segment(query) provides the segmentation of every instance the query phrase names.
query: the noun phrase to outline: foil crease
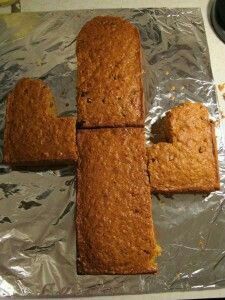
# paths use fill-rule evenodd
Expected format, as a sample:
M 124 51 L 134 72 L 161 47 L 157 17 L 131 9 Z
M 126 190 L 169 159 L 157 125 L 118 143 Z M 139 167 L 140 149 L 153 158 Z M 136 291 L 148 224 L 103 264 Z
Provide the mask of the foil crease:
M 46 295 L 57 296 L 84 296 L 146 293 L 189 290 L 225 287 L 225 195 L 224 191 L 225 177 L 225 140 L 219 122 L 219 112 L 212 75 L 204 27 L 200 9 L 160 9 L 84 10 L 80 11 L 37 13 L 25 13 L 0 16 L 0 146 L 3 147 L 3 137 L 6 95 L 21 77 L 32 77 L 41 78 L 49 84 L 56 98 L 56 103 L 59 115 L 76 114 L 75 94 L 76 68 L 75 46 L 77 34 L 86 21 L 98 15 L 117 15 L 127 18 L 140 29 L 145 71 L 144 78 L 146 107 L 150 107 L 146 116 L 146 142 L 150 136 L 150 127 L 162 114 L 174 106 L 187 100 L 201 102 L 206 105 L 213 119 L 217 121 L 217 138 L 220 170 L 221 190 L 207 195 L 175 195 L 169 198 L 159 195 L 152 197 L 154 221 L 158 240 L 164 251 L 158 260 L 159 272 L 155 275 L 119 276 L 80 276 L 76 275 L 75 214 L 75 168 L 69 167 L 53 170 L 34 172 L 28 170 L 12 171 L 4 165 L 0 165 L 0 296 L 42 296 Z

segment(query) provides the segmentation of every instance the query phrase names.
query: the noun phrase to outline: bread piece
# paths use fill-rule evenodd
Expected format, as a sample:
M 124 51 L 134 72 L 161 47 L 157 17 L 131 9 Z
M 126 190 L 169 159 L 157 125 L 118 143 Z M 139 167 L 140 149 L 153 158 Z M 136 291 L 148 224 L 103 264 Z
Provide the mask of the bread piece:
M 153 193 L 165 193 L 204 192 L 211 192 L 220 188 L 219 184 L 218 165 L 214 123 L 210 121 L 208 111 L 202 104 L 196 103 L 186 103 L 172 109 L 166 115 L 157 125 L 153 127 L 154 141 L 157 144 L 152 144 L 147 150 L 149 158 L 149 167 L 151 187 Z
M 59 164 L 65 164 L 74 162 L 77 158 L 77 154 L 75 142 L 75 117 L 57 117 L 54 106 L 54 98 L 49 88 L 44 82 L 40 80 L 24 78 L 20 80 L 8 96 L 6 114 L 6 121 L 4 135 L 4 163 L 14 166 L 45 166 Z
M 118 17 L 106 16 L 99 16 L 86 23 L 80 32 L 77 38 L 77 88 L 78 122 L 78 126 L 84 128 L 107 127 L 136 126 L 143 126 L 144 122 L 144 112 L 141 62 L 140 45 L 140 39 L 138 29 L 127 21 Z
M 79 274 L 121 274 L 154 273 L 158 269 L 155 260 L 159 250 L 155 240 L 152 218 L 149 180 L 147 173 L 147 166 L 143 128 L 115 128 L 113 129 L 102 129 L 80 130 L 77 135 L 79 156 L 78 161 L 77 184 L 77 206 L 76 210 L 77 250 L 78 255 L 77 264 Z

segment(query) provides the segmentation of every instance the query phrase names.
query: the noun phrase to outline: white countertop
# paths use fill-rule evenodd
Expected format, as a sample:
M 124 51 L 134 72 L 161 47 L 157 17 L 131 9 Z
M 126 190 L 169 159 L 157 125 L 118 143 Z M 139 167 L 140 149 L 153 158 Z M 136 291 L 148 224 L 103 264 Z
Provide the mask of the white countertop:
M 199 7 L 201 8 L 205 26 L 211 61 L 211 65 L 215 82 L 217 84 L 225 82 L 225 65 L 224 61 L 225 57 L 225 44 L 217 37 L 212 28 L 208 16 L 208 7 L 211 1 L 205 0 L 129 0 L 74 0 L 21 0 L 21 12 L 36 11 L 67 10 L 77 9 L 100 8 L 125 8 L 129 7 L 131 8 L 138 7 L 136 8 L 145 7 Z M 156 294 L 144 295 L 105 297 L 94 297 L 90 299 L 94 300 L 98 299 L 113 300 L 119 299 L 121 300 L 136 299 L 143 300 L 152 299 L 150 300 L 167 299 L 165 300 L 175 299 L 224 298 L 225 296 L 225 287 L 224 289 L 200 291 L 184 292 L 175 292 Z M 218 93 L 219 104 L 225 116 L 225 101 L 222 96 L 222 93 Z M 0 8 L 0 13 L 7 13 L 11 12 L 10 7 Z M 81 299 L 87 299 L 86 297 Z

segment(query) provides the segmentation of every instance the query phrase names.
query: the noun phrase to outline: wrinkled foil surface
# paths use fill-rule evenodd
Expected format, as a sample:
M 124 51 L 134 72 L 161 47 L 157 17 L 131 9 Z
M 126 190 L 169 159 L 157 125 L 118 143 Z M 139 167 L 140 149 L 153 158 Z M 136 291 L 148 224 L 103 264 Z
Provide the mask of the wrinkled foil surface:
M 221 190 L 208 195 L 194 194 L 175 195 L 169 198 L 160 195 L 152 197 L 154 219 L 158 240 L 164 251 L 158 260 L 159 272 L 155 275 L 119 276 L 80 276 L 76 275 L 75 214 L 75 168 L 69 167 L 42 172 L 20 171 L 12 171 L 6 166 L 0 165 L 0 296 L 23 295 L 21 296 L 56 295 L 61 296 L 70 295 L 83 296 L 145 293 L 225 287 L 225 195 L 224 191 L 225 177 L 225 143 L 218 123 L 219 117 L 204 27 L 200 9 L 162 9 L 91 10 L 41 13 L 25 13 L 1 16 L 0 23 L 0 146 L 3 147 L 3 135 L 6 95 L 20 78 L 25 76 L 41 78 L 50 85 L 56 98 L 56 103 L 59 115 L 68 115 L 76 113 L 75 97 L 76 65 L 75 51 L 77 34 L 86 21 L 98 15 L 117 15 L 127 18 L 139 28 L 144 56 L 144 70 L 145 99 L 148 110 L 146 118 L 146 141 L 149 140 L 151 124 L 166 111 L 172 107 L 187 100 L 202 102 L 206 105 L 213 119 L 217 121 L 217 138 L 220 168 Z

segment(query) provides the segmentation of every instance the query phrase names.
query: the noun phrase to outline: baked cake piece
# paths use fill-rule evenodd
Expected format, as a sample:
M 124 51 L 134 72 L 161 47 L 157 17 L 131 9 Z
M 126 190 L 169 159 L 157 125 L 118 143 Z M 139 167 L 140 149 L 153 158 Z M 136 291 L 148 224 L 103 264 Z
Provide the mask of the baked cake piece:
M 77 134 L 78 149 L 77 194 L 76 222 L 77 240 L 77 260 L 78 274 L 121 274 L 154 273 L 157 269 L 155 259 L 159 253 L 159 248 L 156 243 L 153 226 L 152 217 L 149 179 L 147 172 L 147 160 L 144 142 L 143 128 L 120 128 L 108 129 L 79 130 Z
M 153 126 L 154 141 L 157 144 L 152 144 L 146 149 L 149 157 L 149 166 L 151 189 L 153 193 L 165 193 L 204 192 L 211 192 L 220 188 L 219 184 L 218 165 L 214 123 L 210 121 L 208 111 L 202 104 L 196 103 L 185 103 L 172 109 L 166 115 L 157 125 Z
M 75 140 L 75 117 L 57 117 L 54 105 L 54 99 L 51 91 L 47 85 L 41 80 L 24 78 L 19 81 L 8 96 L 6 112 L 6 124 L 5 122 L 3 157 L 4 163 L 14 166 L 45 166 L 72 163 L 76 160 L 77 154 Z
M 144 126 L 144 108 L 143 97 L 142 74 L 140 46 L 140 39 L 138 29 L 126 20 L 118 17 L 108 16 L 99 16 L 86 23 L 80 32 L 77 38 L 77 88 L 78 122 L 78 126 L 84 128 L 107 127 L 136 126 Z

